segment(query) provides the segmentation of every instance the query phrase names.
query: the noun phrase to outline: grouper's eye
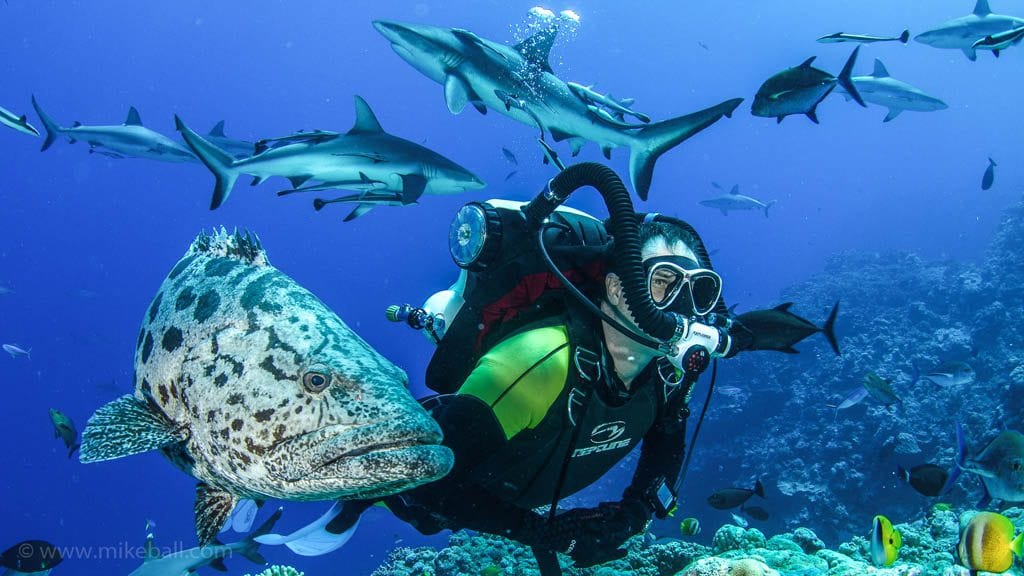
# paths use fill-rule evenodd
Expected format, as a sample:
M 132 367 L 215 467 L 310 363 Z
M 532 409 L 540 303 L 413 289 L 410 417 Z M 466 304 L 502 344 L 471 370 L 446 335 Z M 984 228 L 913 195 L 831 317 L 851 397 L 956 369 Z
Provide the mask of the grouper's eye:
M 330 375 L 326 373 L 317 371 L 308 371 L 303 376 L 303 384 L 306 390 L 313 393 L 317 393 L 321 392 L 328 387 L 331 381 Z

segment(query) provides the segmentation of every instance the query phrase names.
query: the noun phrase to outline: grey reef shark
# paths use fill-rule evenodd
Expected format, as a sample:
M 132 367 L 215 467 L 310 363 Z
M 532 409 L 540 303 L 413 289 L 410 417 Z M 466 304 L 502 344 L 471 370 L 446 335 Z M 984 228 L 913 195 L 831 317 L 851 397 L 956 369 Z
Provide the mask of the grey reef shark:
M 691 114 L 659 122 L 645 122 L 651 118 L 630 109 L 632 102 L 600 94 L 582 84 L 568 83 L 555 76 L 547 60 L 558 31 L 557 25 L 548 26 L 514 46 L 497 43 L 463 29 L 379 20 L 373 23 L 399 56 L 423 74 L 443 86 L 446 105 L 451 113 L 458 114 L 470 105 L 482 114 L 493 110 L 540 130 L 542 143 L 547 133 L 556 141 L 568 141 L 574 157 L 586 141 L 595 142 L 609 159 L 612 148 L 625 147 L 630 150 L 630 175 L 633 187 L 640 198 L 646 201 L 651 184 L 655 162 L 662 154 L 713 124 L 724 116 L 729 117 L 743 99 L 735 98 Z M 629 124 L 623 120 L 628 115 L 639 119 L 641 124 Z

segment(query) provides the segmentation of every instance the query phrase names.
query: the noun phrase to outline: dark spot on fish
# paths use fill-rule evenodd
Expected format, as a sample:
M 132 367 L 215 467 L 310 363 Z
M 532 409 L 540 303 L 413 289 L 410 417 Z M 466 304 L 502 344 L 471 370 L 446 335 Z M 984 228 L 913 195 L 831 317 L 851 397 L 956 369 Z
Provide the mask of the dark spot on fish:
M 228 381 L 228 376 L 224 373 L 219 373 L 214 380 L 214 384 L 219 388 L 224 386 Z
M 301 325 L 299 328 L 301 332 L 308 332 L 309 330 L 309 326 L 304 324 L 305 325 Z
M 147 363 L 150 357 L 154 343 L 153 338 L 151 334 L 147 332 L 143 345 L 141 353 L 141 359 L 143 364 Z
M 174 280 L 178 276 L 193 262 L 196 257 L 194 254 L 185 258 L 178 262 L 168 275 L 168 279 Z
M 177 398 L 178 396 L 178 390 L 174 382 L 173 384 L 173 381 L 170 385 L 169 389 L 170 391 L 171 397 Z
M 298 323 L 299 322 L 299 318 L 297 316 L 293 315 L 288 318 L 288 322 L 292 324 Z
M 217 334 L 214 334 L 211 338 L 211 352 L 214 356 L 219 354 L 219 346 L 217 338 Z
M 259 422 L 268 422 L 275 411 L 274 409 L 266 409 L 258 411 L 254 414 L 255 419 Z
M 187 287 L 181 291 L 176 300 L 175 306 L 175 310 L 180 312 L 192 305 L 195 300 L 196 296 L 191 287 Z
M 220 295 L 214 290 L 210 290 L 199 297 L 194 313 L 194 319 L 198 322 L 203 322 L 210 318 L 216 311 L 220 303 Z
M 260 367 L 272 374 L 276 381 L 288 380 L 291 379 L 288 375 L 276 367 L 271 356 L 267 356 L 260 364 Z
M 275 429 L 273 435 L 275 442 L 279 442 L 283 440 L 285 435 L 286 430 L 286 426 L 280 423 Z
M 237 455 L 244 465 L 247 466 L 251 465 L 252 461 L 252 460 L 247 454 L 240 452 Z
M 219 434 L 221 438 L 227 440 L 230 436 L 230 432 L 228 428 L 224 428 L 220 430 Z
M 266 452 L 266 448 L 263 447 L 255 443 L 251 437 L 246 437 L 245 440 L 246 447 L 249 452 L 258 456 L 262 456 Z
M 216 365 L 214 364 L 209 364 L 204 367 L 204 376 L 207 377 L 211 377 L 216 370 Z
M 241 431 L 241 430 L 243 426 L 243 420 L 239 419 L 234 419 L 231 424 L 231 428 L 235 431 Z
M 232 393 L 227 400 L 227 405 L 237 405 L 243 402 L 244 398 L 242 394 L 238 393 Z
M 283 350 L 292 353 L 297 353 L 296 349 L 279 338 L 276 331 L 273 327 L 268 327 L 264 330 L 268 333 L 268 344 L 266 350 L 277 349 Z
M 167 387 L 162 383 L 158 388 L 158 392 L 160 397 L 161 404 L 166 405 L 169 401 L 169 395 Z
M 303 406 L 297 406 L 295 409 L 294 413 L 297 414 L 301 414 L 301 413 L 303 410 Z
M 159 309 L 162 299 L 163 293 L 159 292 L 154 299 L 150 307 L 149 312 L 149 322 L 153 323 L 159 311 Z
M 290 400 L 288 399 L 284 399 L 279 403 L 278 408 L 283 408 L 287 406 L 290 402 Z
M 245 310 L 251 310 L 257 306 L 263 299 L 266 291 L 276 280 L 275 274 L 271 273 L 267 273 L 249 284 L 245 289 L 240 299 L 240 303 Z
M 206 422 L 209 423 L 213 423 L 216 419 L 218 412 L 217 410 L 209 410 L 207 413 Z
M 152 390 L 151 385 L 146 378 L 143 378 L 141 386 L 142 391 L 146 394 L 151 396 Z
M 212 260 L 207 263 L 204 270 L 207 276 L 215 277 L 224 276 L 228 274 L 239 265 L 238 261 L 232 258 L 221 257 Z
M 146 334 L 146 328 L 141 328 L 137 340 L 136 351 L 138 352 L 142 345 L 144 338 Z
M 162 339 L 162 345 L 165 350 L 169 352 L 175 351 L 181 344 L 183 340 L 183 336 L 181 330 L 173 326 L 166 330 Z

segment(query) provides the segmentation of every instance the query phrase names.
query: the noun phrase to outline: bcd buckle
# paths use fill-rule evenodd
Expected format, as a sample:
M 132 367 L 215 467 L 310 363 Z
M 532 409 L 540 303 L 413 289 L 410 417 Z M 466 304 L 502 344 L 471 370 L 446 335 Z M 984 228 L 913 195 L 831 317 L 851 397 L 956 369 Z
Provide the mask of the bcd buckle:
M 574 354 L 574 364 L 581 378 L 585 381 L 593 383 L 600 381 L 601 377 L 601 367 L 600 356 L 596 353 L 584 347 L 576 346 Z

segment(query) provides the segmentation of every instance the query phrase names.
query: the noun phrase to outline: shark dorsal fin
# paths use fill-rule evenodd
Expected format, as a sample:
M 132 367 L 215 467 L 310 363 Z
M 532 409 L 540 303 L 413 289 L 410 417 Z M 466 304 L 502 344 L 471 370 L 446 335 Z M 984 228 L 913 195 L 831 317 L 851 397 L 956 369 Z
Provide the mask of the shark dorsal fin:
M 221 120 L 213 127 L 209 133 L 210 136 L 221 137 L 225 137 L 224 128 L 225 121 Z
M 739 187 L 737 183 L 736 185 L 734 185 L 730 191 L 730 195 L 738 195 L 739 193 Z
M 786 302 L 774 308 L 774 310 L 781 312 L 788 312 L 790 307 L 793 305 L 793 302 Z
M 359 134 L 382 133 L 383 130 L 373 111 L 362 97 L 355 95 L 355 101 L 356 119 L 352 128 L 347 134 Z
M 890 75 L 881 60 L 876 58 L 874 61 L 874 68 L 872 76 L 878 78 L 882 78 L 889 77 Z
M 816 56 L 812 56 L 799 65 L 799 67 L 810 67 L 813 62 L 816 58 Z
M 514 46 L 514 49 L 518 51 L 529 63 L 548 73 L 552 72 L 548 61 L 550 51 L 557 35 L 558 29 L 556 25 L 551 25 L 542 29 Z
M 980 17 L 983 17 L 991 13 L 991 10 L 989 6 L 988 0 L 977 0 L 976 4 L 973 11 L 973 14 Z
M 133 105 L 129 110 L 126 120 L 125 119 L 124 125 L 131 126 L 142 126 L 140 116 L 136 108 Z

